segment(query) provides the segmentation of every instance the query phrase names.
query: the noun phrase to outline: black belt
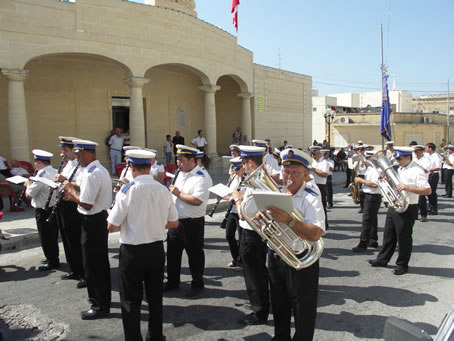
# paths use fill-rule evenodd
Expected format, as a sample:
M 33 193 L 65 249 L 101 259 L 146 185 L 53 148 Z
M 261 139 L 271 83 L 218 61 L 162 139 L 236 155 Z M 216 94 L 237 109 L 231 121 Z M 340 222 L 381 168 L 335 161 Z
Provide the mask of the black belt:
M 370 193 L 364 192 L 365 196 L 366 195 L 381 196 L 383 194 L 377 193 Z
M 110 148 L 111 150 L 120 151 L 122 151 L 117 149 L 112 148 Z
M 186 222 L 184 221 L 199 220 L 205 218 L 202 216 L 203 217 L 191 218 L 185 218 L 179 219 L 179 221 Z

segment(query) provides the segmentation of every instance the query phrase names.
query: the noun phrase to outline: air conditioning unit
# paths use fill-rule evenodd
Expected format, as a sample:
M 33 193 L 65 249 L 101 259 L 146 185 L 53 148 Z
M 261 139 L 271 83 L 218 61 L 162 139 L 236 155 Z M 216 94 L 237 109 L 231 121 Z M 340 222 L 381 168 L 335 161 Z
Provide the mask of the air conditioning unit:
M 432 123 L 432 118 L 428 117 L 423 117 L 423 122 L 426 123 Z
M 343 124 L 347 124 L 351 122 L 350 121 L 349 117 L 345 116 L 341 116 L 339 119 L 339 123 Z

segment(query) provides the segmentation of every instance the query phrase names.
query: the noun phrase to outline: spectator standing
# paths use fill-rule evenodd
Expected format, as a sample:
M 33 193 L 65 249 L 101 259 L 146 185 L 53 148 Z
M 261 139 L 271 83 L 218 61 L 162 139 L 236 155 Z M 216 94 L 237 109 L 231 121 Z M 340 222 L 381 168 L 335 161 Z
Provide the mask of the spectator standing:
M 194 138 L 191 140 L 191 144 L 201 151 L 205 151 L 207 147 L 207 141 L 203 135 L 203 130 L 198 130 L 198 135 Z
M 176 131 L 175 134 L 176 135 L 172 138 L 173 150 L 175 157 L 175 165 L 177 162 L 176 163 L 177 156 L 176 158 L 177 151 L 177 147 L 175 147 L 179 144 L 184 145 L 184 137 L 182 136 L 181 135 L 180 131 Z
M 122 132 L 120 128 L 115 128 L 115 134 L 111 136 L 108 142 L 108 145 L 110 149 L 110 156 L 112 168 L 112 174 L 115 175 L 115 166 L 123 161 L 121 156 L 124 139 L 124 136 L 121 135 L 121 131 Z
M 235 144 L 239 144 L 241 141 L 242 134 L 240 130 L 240 127 L 237 127 L 235 131 L 233 132 L 232 137 L 232 143 Z
M 172 156 L 172 146 L 171 135 L 166 135 L 166 140 L 163 145 L 163 149 L 166 161 L 166 166 L 168 166 L 171 164 Z
M 249 140 L 248 141 L 248 137 L 247 135 L 243 135 L 242 141 L 241 141 L 240 145 L 250 146 L 251 144 Z

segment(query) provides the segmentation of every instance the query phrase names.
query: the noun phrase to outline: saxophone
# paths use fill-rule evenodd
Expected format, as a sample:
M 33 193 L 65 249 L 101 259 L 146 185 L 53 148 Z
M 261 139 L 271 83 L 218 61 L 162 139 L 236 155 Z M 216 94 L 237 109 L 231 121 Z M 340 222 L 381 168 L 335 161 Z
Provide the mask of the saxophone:
M 354 204 L 356 205 L 360 203 L 360 198 L 361 188 L 360 184 L 353 181 L 354 182 L 350 183 L 348 187 L 352 194 L 352 199 Z M 356 178 L 358 174 L 358 170 L 360 165 L 360 161 L 362 161 L 362 154 L 357 154 L 352 157 L 352 158 L 354 162 L 358 161 L 356 167 L 355 165 L 354 174 L 354 178 Z

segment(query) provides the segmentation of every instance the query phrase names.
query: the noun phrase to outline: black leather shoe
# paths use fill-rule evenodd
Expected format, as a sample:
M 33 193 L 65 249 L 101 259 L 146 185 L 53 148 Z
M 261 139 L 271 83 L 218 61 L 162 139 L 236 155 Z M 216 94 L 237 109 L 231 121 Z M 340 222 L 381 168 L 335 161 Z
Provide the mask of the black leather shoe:
M 408 267 L 402 266 L 398 266 L 394 271 L 393 269 L 393 274 L 396 275 L 402 275 L 408 272 Z
M 194 298 L 200 295 L 204 289 L 205 288 L 196 287 L 192 287 L 185 295 L 185 297 L 190 298 Z
M 163 285 L 163 292 L 166 292 L 178 289 L 179 287 L 179 285 L 175 285 L 168 283 L 170 282 L 165 282 Z
M 422 222 L 427 222 L 428 221 L 426 216 L 422 216 L 420 220 Z
M 359 213 L 363 213 L 363 209 L 361 209 L 357 212 Z
M 84 279 L 80 279 L 76 286 L 79 289 L 86 288 L 87 286 L 86 280 Z
M 110 309 L 101 310 L 97 310 L 92 309 L 85 311 L 81 312 L 81 318 L 84 320 L 92 320 L 107 317 L 110 313 Z
M 64 280 L 78 280 L 80 279 L 79 275 L 76 274 L 71 272 L 72 273 L 65 274 L 61 276 L 61 279 Z
M 368 247 L 374 248 L 378 248 L 379 246 L 377 242 L 372 242 L 374 243 L 370 243 L 369 242 Z
M 333 205 L 331 204 L 327 204 L 327 208 L 330 209 L 334 208 L 333 207 Z
M 376 260 L 368 260 L 368 263 L 373 267 L 387 267 L 387 264 L 385 263 L 380 262 Z
M 352 247 L 352 251 L 356 253 L 365 252 L 367 249 L 368 248 L 360 245 L 359 245 L 357 246 L 353 248 Z
M 432 211 L 428 212 L 428 215 L 438 215 L 438 212 L 436 211 Z
M 261 319 L 254 313 L 252 313 L 248 315 L 243 319 L 239 321 L 239 322 L 246 325 L 263 325 L 267 323 L 267 320 Z
M 46 264 L 38 267 L 39 271 L 52 271 L 50 270 L 58 269 L 60 266 L 59 262 L 58 264 Z
M 45 258 L 43 259 L 41 259 L 40 263 L 43 264 L 47 264 L 48 262 L 49 261 Z

